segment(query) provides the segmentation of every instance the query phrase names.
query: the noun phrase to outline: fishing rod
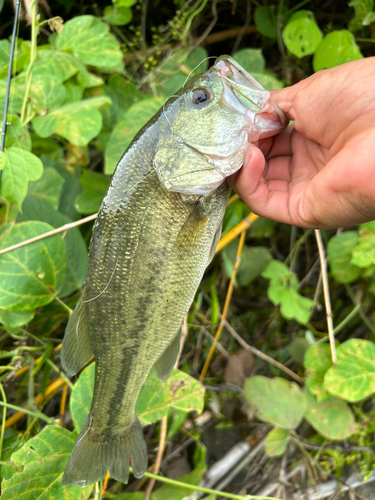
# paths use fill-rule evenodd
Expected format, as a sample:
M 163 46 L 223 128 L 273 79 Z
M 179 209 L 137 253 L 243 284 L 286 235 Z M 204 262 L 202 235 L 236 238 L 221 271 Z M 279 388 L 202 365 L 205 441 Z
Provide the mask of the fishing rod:
M 9 65 L 8 70 L 6 92 L 5 97 L 3 117 L 0 142 L 0 151 L 3 152 L 4 150 L 6 133 L 7 121 L 7 116 L 9 104 L 10 90 L 12 74 L 12 70 L 14 55 L 16 36 L 16 32 L 19 14 L 20 4 L 20 0 L 16 0 L 15 12 L 15 16 L 13 26 L 10 55 L 9 58 Z M 0 183 L 1 181 L 2 172 L 0 169 Z

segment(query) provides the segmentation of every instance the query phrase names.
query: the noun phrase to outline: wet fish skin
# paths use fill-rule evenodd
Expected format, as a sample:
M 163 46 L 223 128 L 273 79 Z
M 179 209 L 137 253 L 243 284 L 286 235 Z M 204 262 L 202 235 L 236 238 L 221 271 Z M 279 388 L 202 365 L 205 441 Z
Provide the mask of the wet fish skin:
M 108 470 L 113 478 L 126 483 L 129 475 L 129 458 L 135 477 L 141 477 L 147 468 L 147 451 L 139 421 L 135 413 L 135 404 L 140 390 L 153 364 L 159 378 L 165 380 L 171 371 L 178 352 L 180 326 L 189 308 L 217 242 L 229 192 L 225 178 L 233 161 L 237 166 L 246 152 L 248 119 L 235 110 L 223 108 L 220 99 L 225 85 L 219 72 L 215 69 L 192 80 L 140 132 L 120 160 L 94 226 L 85 289 L 68 324 L 61 355 L 63 369 L 70 375 L 75 374 L 94 354 L 96 362 L 94 393 L 90 414 L 79 436 L 63 477 L 64 485 L 86 486 L 103 478 Z M 197 112 L 190 105 L 191 92 L 205 85 L 213 95 L 210 113 Z M 183 128 L 195 117 L 196 134 Z M 239 101 L 242 107 L 249 95 L 238 85 L 235 92 L 247 95 Z M 229 144 L 222 148 L 220 159 L 210 153 L 219 150 L 225 138 Z M 235 71 L 230 59 L 223 62 Z M 211 122 L 213 131 L 206 131 Z M 285 125 L 280 121 L 279 130 Z M 198 144 L 202 137 L 204 144 Z

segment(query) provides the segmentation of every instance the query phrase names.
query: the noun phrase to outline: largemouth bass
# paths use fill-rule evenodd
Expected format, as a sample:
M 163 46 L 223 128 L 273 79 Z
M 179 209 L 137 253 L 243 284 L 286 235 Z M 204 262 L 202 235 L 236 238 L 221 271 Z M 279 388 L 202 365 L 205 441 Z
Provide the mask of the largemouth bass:
M 96 362 L 94 392 L 90 413 L 77 440 L 63 477 L 63 485 L 85 486 L 102 479 L 108 470 L 114 479 L 127 483 L 131 464 L 134 476 L 141 477 L 147 469 L 147 450 L 140 423 L 135 413 L 135 403 L 151 367 L 163 382 L 167 379 L 173 368 L 179 349 L 181 324 L 190 307 L 205 270 L 212 257 L 221 232 L 221 226 L 230 189 L 224 179 L 242 167 L 248 143 L 280 132 L 286 125 L 285 115 L 270 99 L 270 95 L 240 66 L 229 56 L 222 56 L 207 73 L 192 78 L 148 123 L 137 135 L 119 162 L 95 223 L 90 248 L 87 278 L 83 293 L 69 321 L 62 346 L 61 357 L 63 369 L 71 376 L 85 365 L 94 354 Z

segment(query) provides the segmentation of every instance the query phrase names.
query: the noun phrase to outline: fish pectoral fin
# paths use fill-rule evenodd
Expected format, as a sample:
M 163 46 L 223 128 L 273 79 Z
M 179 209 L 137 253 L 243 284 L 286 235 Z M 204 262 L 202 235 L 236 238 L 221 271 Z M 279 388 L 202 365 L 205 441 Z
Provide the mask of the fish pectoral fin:
M 216 248 L 221 236 L 222 228 L 222 223 L 218 228 L 214 236 L 211 247 L 210 252 L 208 257 L 207 266 L 210 264 L 215 254 L 215 252 Z
M 61 351 L 61 361 L 63 370 L 70 376 L 74 375 L 76 373 L 87 364 L 91 357 L 93 357 L 93 352 L 89 341 L 88 326 L 86 315 L 85 298 L 85 292 L 83 292 L 69 320 L 63 341 Z
M 91 414 L 89 414 L 77 440 L 64 473 L 62 480 L 63 486 L 73 486 L 84 487 L 103 479 L 108 470 L 112 478 L 127 484 L 129 476 L 129 459 L 130 457 L 134 477 L 141 478 L 148 467 L 148 454 L 140 421 L 135 414 L 131 424 L 119 432 L 115 433 L 109 433 L 91 428 Z
M 154 363 L 153 368 L 156 375 L 163 384 L 167 380 L 170 375 L 172 371 L 178 356 L 180 347 L 181 333 L 181 327 L 176 336 L 168 346 L 156 362 Z

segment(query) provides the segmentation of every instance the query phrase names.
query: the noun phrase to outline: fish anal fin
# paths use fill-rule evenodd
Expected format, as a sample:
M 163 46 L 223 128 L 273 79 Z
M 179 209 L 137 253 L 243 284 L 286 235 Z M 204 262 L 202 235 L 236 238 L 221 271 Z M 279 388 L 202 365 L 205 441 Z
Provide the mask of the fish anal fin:
M 172 371 L 178 356 L 180 347 L 181 335 L 181 327 L 177 334 L 156 362 L 154 363 L 153 368 L 156 375 L 163 384 L 167 380 L 170 375 Z
M 90 414 L 82 429 L 65 470 L 62 480 L 63 486 L 74 486 L 83 487 L 94 483 L 104 478 L 108 470 L 113 479 L 127 484 L 129 477 L 129 459 L 130 457 L 133 474 L 137 478 L 142 477 L 147 468 L 148 462 L 148 455 L 141 424 L 137 416 L 135 414 L 132 424 L 116 433 L 108 433 L 108 430 L 103 431 L 91 429 L 91 416 Z
M 61 361 L 63 370 L 70 376 L 72 376 L 85 366 L 93 355 L 93 352 L 89 340 L 88 327 L 86 315 L 86 310 L 84 302 L 85 293 L 83 293 L 74 310 L 69 320 L 65 333 L 61 350 Z

